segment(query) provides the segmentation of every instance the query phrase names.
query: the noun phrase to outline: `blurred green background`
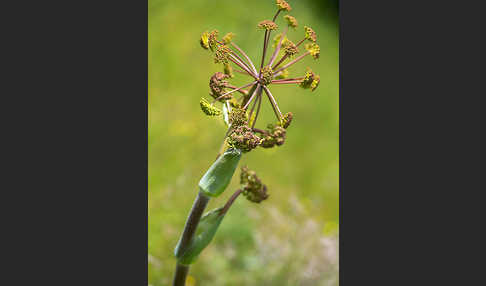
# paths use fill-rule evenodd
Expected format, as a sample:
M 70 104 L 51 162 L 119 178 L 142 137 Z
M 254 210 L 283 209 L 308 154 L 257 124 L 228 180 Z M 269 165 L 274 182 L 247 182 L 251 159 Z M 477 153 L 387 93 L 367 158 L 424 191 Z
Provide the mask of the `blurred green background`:
M 290 69 L 290 76 L 302 76 L 308 66 L 321 76 L 321 84 L 314 93 L 292 85 L 269 86 L 283 112 L 293 111 L 294 119 L 287 131 L 287 140 L 283 146 L 270 149 L 258 148 L 242 157 L 240 165 L 249 165 L 267 185 L 270 197 L 260 204 L 253 204 L 241 197 L 237 200 L 224 220 L 213 241 L 191 268 L 186 285 L 338 285 L 339 165 L 338 91 L 339 43 L 339 29 L 336 1 L 302 1 L 289 1 L 293 9 L 289 14 L 297 18 L 300 27 L 288 34 L 290 39 L 297 43 L 304 35 L 303 26 L 308 25 L 316 31 L 321 51 L 320 59 L 316 61 L 309 56 Z M 260 61 L 263 33 L 255 28 L 259 21 L 272 18 L 276 10 L 274 0 L 221 1 L 149 0 L 148 55 L 149 79 L 148 83 L 149 103 L 149 242 L 149 285 L 170 285 L 175 264 L 173 251 L 197 192 L 198 181 L 214 160 L 226 130 L 222 120 L 206 117 L 199 108 L 199 98 L 209 98 L 209 77 L 223 68 L 213 63 L 211 54 L 199 46 L 199 35 L 206 30 L 218 29 L 221 37 L 228 32 L 236 33 L 234 40 L 256 63 Z M 239 169 L 231 184 L 224 194 L 210 202 L 208 210 L 222 205 L 238 187 Z M 262 114 L 256 126 L 264 128 L 267 122 L 276 121 L 270 105 L 265 98 L 262 102 Z M 238 86 L 248 82 L 248 77 L 238 74 L 230 81 Z M 283 27 L 284 19 L 280 15 L 276 22 Z

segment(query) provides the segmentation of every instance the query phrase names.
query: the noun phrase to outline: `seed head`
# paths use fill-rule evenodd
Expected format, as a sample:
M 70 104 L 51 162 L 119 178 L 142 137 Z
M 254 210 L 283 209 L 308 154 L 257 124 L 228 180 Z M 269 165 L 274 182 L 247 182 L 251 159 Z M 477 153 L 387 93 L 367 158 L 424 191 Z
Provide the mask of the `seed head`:
M 284 47 L 285 53 L 289 55 L 290 58 L 299 52 L 298 48 L 292 41 L 288 40 L 285 44 Z
M 230 32 L 226 34 L 222 39 L 223 43 L 225 44 L 229 44 L 232 40 L 235 35 L 234 33 Z
M 309 52 L 314 59 L 318 59 L 320 55 L 320 47 L 315 43 L 310 43 L 305 45 L 306 50 L 309 51 Z
M 256 135 L 252 131 L 247 125 L 241 125 L 236 128 L 231 134 L 228 139 L 228 144 L 232 147 L 240 150 L 243 152 L 248 152 L 260 145 L 261 139 Z
M 214 98 L 218 98 L 220 96 L 225 93 L 225 88 L 228 83 L 228 82 L 223 79 L 229 78 L 229 75 L 220 72 L 216 72 L 210 79 L 209 85 L 211 91 L 210 95 Z
M 298 22 L 295 17 L 289 15 L 285 15 L 284 18 L 287 21 L 288 25 L 289 26 L 295 29 L 298 25 Z
M 229 122 L 234 129 L 235 129 L 240 126 L 246 125 L 248 118 L 245 110 L 241 108 L 233 108 L 229 116 Z
M 309 40 L 309 41 L 316 42 L 316 35 L 315 31 L 311 28 L 306 26 L 304 26 L 305 32 L 305 38 Z
M 243 195 L 250 201 L 255 203 L 259 203 L 264 200 L 268 199 L 267 188 L 258 177 L 255 172 L 251 170 L 245 166 L 241 168 L 240 183 L 242 186 L 243 191 Z
M 262 20 L 258 25 L 259 28 L 267 30 L 274 30 L 278 28 L 277 24 L 269 20 Z
M 286 10 L 288 12 L 292 10 L 292 9 L 288 3 L 286 1 L 282 0 L 276 0 L 276 5 L 278 6 L 279 10 Z
M 273 71 L 271 67 L 270 66 L 266 66 L 261 70 L 262 78 L 262 82 L 265 86 L 266 85 L 270 84 L 273 78 Z
M 209 34 L 207 31 L 205 32 L 201 35 L 200 42 L 201 47 L 207 50 L 208 48 L 209 50 Z
M 210 49 L 214 52 L 217 46 L 217 39 L 219 32 L 218 30 L 214 30 L 210 32 L 208 36 L 208 44 Z
M 209 103 L 206 99 L 202 98 L 201 98 L 200 102 L 200 106 L 202 110 L 206 115 L 211 116 L 217 116 L 221 114 L 222 113 L 221 110 L 214 106 Z

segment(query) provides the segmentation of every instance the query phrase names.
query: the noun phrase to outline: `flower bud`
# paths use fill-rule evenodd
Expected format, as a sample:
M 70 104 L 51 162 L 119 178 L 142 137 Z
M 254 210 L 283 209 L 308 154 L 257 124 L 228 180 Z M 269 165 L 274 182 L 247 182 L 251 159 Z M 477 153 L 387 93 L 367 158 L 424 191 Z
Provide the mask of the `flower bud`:
M 302 82 L 300 83 L 300 87 L 307 89 L 311 88 L 312 91 L 314 91 L 317 87 L 320 81 L 320 77 L 314 73 L 313 72 L 310 68 L 307 68 L 307 71 Z
M 199 183 L 199 187 L 202 193 L 208 196 L 215 197 L 219 196 L 226 188 L 230 182 L 242 154 L 240 150 L 232 148 L 230 148 L 221 155 L 213 164 L 201 179 Z

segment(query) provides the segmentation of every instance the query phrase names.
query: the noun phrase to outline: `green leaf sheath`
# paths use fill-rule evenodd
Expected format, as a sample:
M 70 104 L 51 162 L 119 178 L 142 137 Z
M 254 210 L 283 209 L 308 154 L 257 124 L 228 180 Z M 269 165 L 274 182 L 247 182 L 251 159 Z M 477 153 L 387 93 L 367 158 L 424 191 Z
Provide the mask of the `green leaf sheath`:
M 205 214 L 201 219 L 199 223 L 194 237 L 185 251 L 177 256 L 178 260 L 178 263 L 185 265 L 192 264 L 196 260 L 199 255 L 209 244 L 213 238 L 224 216 L 220 214 L 222 208 L 218 208 L 211 211 Z
M 238 164 L 242 154 L 240 150 L 236 149 L 228 149 L 216 160 L 201 179 L 199 183 L 199 187 L 202 193 L 208 196 L 212 197 L 216 197 L 220 195 L 226 188 L 230 182 Z

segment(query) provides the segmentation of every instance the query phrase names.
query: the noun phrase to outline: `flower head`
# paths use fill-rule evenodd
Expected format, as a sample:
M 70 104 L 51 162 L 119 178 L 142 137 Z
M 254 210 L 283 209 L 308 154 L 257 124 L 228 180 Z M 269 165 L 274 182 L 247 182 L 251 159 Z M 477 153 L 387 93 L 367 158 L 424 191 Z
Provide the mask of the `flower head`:
M 286 10 L 288 12 L 292 10 L 292 9 L 288 3 L 286 1 L 282 0 L 276 0 L 276 4 L 280 11 L 281 10 Z
M 248 118 L 245 110 L 241 108 L 233 108 L 229 116 L 229 121 L 231 124 L 233 128 L 237 128 L 239 126 L 246 125 Z
M 307 68 L 307 71 L 305 75 L 303 80 L 300 85 L 302 88 L 307 89 L 311 88 L 312 92 L 313 91 L 316 89 L 320 82 L 320 77 L 313 72 L 310 68 Z
M 273 77 L 273 71 L 271 67 L 269 66 L 265 66 L 261 71 L 262 82 L 264 85 L 268 85 L 272 81 Z
M 268 31 L 269 30 L 274 30 L 278 28 L 278 25 L 273 22 L 269 20 L 262 20 L 258 25 L 259 28 L 264 29 Z
M 287 22 L 289 27 L 296 28 L 298 26 L 298 22 L 295 17 L 289 15 L 285 15 L 284 18 Z
M 276 146 L 274 145 L 280 146 L 284 144 L 286 137 L 286 130 L 282 127 L 278 125 L 270 124 L 269 124 L 267 128 L 267 130 L 260 130 L 264 132 L 258 132 L 263 134 L 263 137 L 260 145 L 264 148 L 270 148 Z
M 288 40 L 283 46 L 286 53 L 291 57 L 298 53 L 299 52 L 298 48 L 292 41 Z
M 240 183 L 242 186 L 243 191 L 243 195 L 250 201 L 255 203 L 259 203 L 264 200 L 268 199 L 267 189 L 266 185 L 264 185 L 255 172 L 251 170 L 245 166 L 241 168 Z
M 211 92 L 210 94 L 213 98 L 217 98 L 221 96 L 221 95 L 225 93 L 225 88 L 228 83 L 225 79 L 231 77 L 228 75 L 220 72 L 216 72 L 210 79 L 209 85 L 210 87 Z
M 217 48 L 214 55 L 215 55 L 214 62 L 216 63 L 220 63 L 227 64 L 230 51 L 230 49 L 225 45 L 221 45 L 217 47 Z
M 314 30 L 311 28 L 306 26 L 304 27 L 305 31 L 305 38 L 313 42 L 316 42 L 316 34 Z
M 211 116 L 216 116 L 221 114 L 222 113 L 221 110 L 214 106 L 209 103 L 206 99 L 202 98 L 201 97 L 200 104 L 201 109 L 206 115 Z
M 293 116 L 292 112 L 289 112 L 285 114 L 282 120 L 282 122 L 281 126 L 286 129 L 288 128 L 291 122 L 292 122 Z
M 247 125 L 242 125 L 235 128 L 228 138 L 228 144 L 232 147 L 240 150 L 243 152 L 248 152 L 260 145 L 261 139 L 256 135 L 252 131 Z
M 316 43 L 312 43 L 310 44 L 306 44 L 305 47 L 306 49 L 311 55 L 314 59 L 318 59 L 320 55 L 320 48 Z

